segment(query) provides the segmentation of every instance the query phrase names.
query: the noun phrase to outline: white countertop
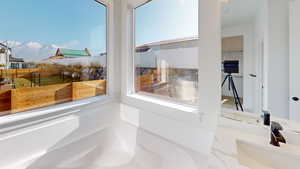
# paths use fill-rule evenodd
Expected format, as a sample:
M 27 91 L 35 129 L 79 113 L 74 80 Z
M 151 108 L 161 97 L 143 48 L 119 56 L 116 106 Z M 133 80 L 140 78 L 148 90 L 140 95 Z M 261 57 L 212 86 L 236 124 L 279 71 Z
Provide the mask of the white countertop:
M 266 126 L 262 125 L 262 121 L 258 114 L 242 113 L 244 114 L 234 113 L 223 113 L 219 121 L 219 125 L 216 133 L 215 140 L 213 146 L 210 160 L 209 169 L 250 169 L 244 166 L 239 163 L 237 149 L 236 140 L 240 139 L 253 142 L 259 144 L 264 144 L 268 145 L 270 137 L 270 128 Z M 271 120 L 279 122 L 283 126 L 284 130 L 295 133 L 300 135 L 300 124 L 296 122 L 288 120 L 273 117 Z M 294 151 L 293 145 L 284 145 L 281 147 L 287 151 Z M 298 151 L 294 153 L 298 153 Z

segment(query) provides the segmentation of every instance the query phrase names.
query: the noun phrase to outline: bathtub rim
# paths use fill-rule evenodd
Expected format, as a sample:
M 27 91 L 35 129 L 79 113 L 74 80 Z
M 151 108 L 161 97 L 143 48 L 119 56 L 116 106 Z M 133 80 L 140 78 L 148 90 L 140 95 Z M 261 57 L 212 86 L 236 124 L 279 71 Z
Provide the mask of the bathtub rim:
M 7 130 L 12 130 L 17 127 L 21 125 L 25 125 L 31 123 L 40 122 L 44 122 L 53 119 L 73 114 L 80 112 L 80 110 L 86 106 L 96 105 L 98 106 L 116 102 L 116 98 L 106 95 L 101 95 L 103 96 L 98 96 L 81 100 L 64 103 L 56 105 L 49 106 L 42 108 L 22 112 L 14 114 L 7 115 L 0 117 L 0 133 L 2 133 L 6 131 Z

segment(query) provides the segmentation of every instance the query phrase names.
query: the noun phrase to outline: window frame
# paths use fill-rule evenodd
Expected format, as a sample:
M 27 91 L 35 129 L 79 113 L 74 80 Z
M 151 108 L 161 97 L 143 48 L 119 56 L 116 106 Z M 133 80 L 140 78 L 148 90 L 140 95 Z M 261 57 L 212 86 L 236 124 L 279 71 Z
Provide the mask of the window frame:
M 126 94 L 128 97 L 135 98 L 138 96 L 138 98 L 146 98 L 146 100 L 148 100 L 147 98 L 154 99 L 158 101 L 161 101 L 161 103 L 165 103 L 165 105 L 174 104 L 181 105 L 179 106 L 189 107 L 194 109 L 198 109 L 196 108 L 197 106 L 199 101 L 196 103 L 189 103 L 173 98 L 167 96 L 159 95 L 154 94 L 145 92 L 136 92 L 135 79 L 135 58 L 136 38 L 136 9 L 145 5 L 148 3 L 151 3 L 152 0 L 147 0 L 146 2 L 140 3 L 135 6 L 131 6 L 130 5 L 131 9 L 129 9 L 129 23 L 131 23 L 132 24 L 128 26 L 129 30 L 130 42 L 129 61 L 128 65 L 130 66 L 126 69 L 130 72 L 127 76 L 129 80 L 127 82 L 127 92 Z M 197 36 L 199 40 L 199 32 Z M 198 79 L 198 84 L 199 82 L 199 77 Z
M 131 60 L 134 56 L 133 53 L 135 46 L 133 46 L 131 40 L 134 34 L 131 23 L 132 21 L 133 12 L 135 12 L 131 9 L 138 5 L 142 1 L 146 2 L 148 0 L 140 0 L 138 1 L 128 0 L 134 4 L 129 4 L 123 1 L 121 14 L 124 18 L 121 24 L 122 40 L 121 39 L 122 47 L 122 64 L 122 89 L 122 102 L 124 105 L 124 112 L 123 112 L 121 103 L 121 115 L 126 112 L 126 106 L 135 108 L 128 113 L 134 112 L 143 117 L 142 120 L 147 120 L 147 114 L 153 113 L 162 119 L 180 123 L 184 122 L 201 130 L 202 135 L 207 136 L 202 140 L 198 150 L 208 155 L 210 152 L 218 122 L 218 118 L 221 112 L 221 87 L 221 42 L 221 27 L 220 23 L 221 17 L 220 12 L 221 6 L 219 0 L 199 0 L 198 15 L 199 13 L 198 32 L 199 41 L 198 48 L 199 52 L 198 71 L 198 82 L 203 79 L 207 79 L 198 84 L 198 92 L 199 102 L 197 106 L 185 106 L 179 103 L 173 104 L 167 100 L 163 100 L 138 94 L 131 94 L 129 91 L 133 89 L 131 85 L 134 81 L 127 80 L 134 76 L 128 71 L 131 71 L 133 67 Z M 148 121 L 146 123 L 143 127 L 147 127 Z M 159 128 L 154 129 L 159 130 Z
M 113 53 L 114 48 L 113 37 L 113 31 L 109 31 L 114 28 L 113 15 L 113 2 L 109 0 L 95 0 L 95 2 L 99 3 L 105 6 L 106 22 L 106 64 L 106 94 L 92 97 L 74 101 L 53 105 L 38 108 L 31 110 L 18 112 L 13 114 L 8 114 L 0 117 L 0 130 L 4 130 L 8 127 L 12 127 L 15 126 L 15 123 L 23 122 L 28 123 L 34 123 L 34 121 L 27 120 L 29 119 L 35 118 L 39 121 L 47 121 L 48 118 L 53 116 L 53 117 L 57 116 L 56 112 L 61 112 L 63 117 L 65 113 L 66 114 L 74 114 L 80 111 L 80 107 L 94 104 L 98 104 L 100 105 L 115 101 L 116 99 L 114 95 L 113 96 L 114 90 L 113 83 L 114 77 L 112 73 L 114 68 L 113 65 L 114 56 Z M 75 107 L 78 110 L 74 110 Z

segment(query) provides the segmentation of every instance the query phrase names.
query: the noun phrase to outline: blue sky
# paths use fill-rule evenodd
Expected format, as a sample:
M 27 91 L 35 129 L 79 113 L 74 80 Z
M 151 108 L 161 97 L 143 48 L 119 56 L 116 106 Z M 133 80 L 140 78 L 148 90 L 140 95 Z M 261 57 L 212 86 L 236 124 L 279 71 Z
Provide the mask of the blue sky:
M 0 40 L 7 40 L 23 42 L 33 41 L 46 45 L 54 44 L 60 46 L 69 46 L 75 49 L 87 48 L 91 49 L 94 54 L 104 52 L 106 49 L 106 8 L 93 0 L 6 0 L 2 0 L 0 8 L 0 16 L 1 20 L 0 33 Z M 136 10 L 136 26 L 137 34 L 136 43 L 139 45 L 150 42 L 192 36 L 197 35 L 198 30 L 197 16 L 198 0 L 153 0 L 153 1 L 141 7 Z
M 98 3 L 93 0 L 16 0 L 2 0 L 0 8 L 0 16 L 1 20 L 0 33 L 0 40 L 9 40 L 23 42 L 33 41 L 34 42 L 38 42 L 45 45 L 53 44 L 63 46 L 69 46 L 78 49 L 84 48 L 86 47 L 97 53 L 105 51 L 106 47 L 106 9 L 103 5 Z
M 135 15 L 136 19 L 136 45 L 138 46 L 146 43 L 167 40 L 187 37 L 196 36 L 198 35 L 198 0 L 154 0 L 136 9 Z

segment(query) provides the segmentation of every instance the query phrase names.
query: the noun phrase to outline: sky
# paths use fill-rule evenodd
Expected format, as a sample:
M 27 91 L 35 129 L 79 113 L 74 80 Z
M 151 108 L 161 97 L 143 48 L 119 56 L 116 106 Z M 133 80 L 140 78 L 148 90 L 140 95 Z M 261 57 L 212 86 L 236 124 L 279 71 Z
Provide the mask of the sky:
M 106 51 L 106 8 L 101 4 L 92 0 L 11 0 L 1 0 L 0 11 L 1 24 L 0 25 L 0 40 L 6 40 L 22 42 L 36 42 L 47 45 L 67 46 L 71 48 L 80 49 L 88 48 L 93 52 L 100 53 Z
M 93 54 L 98 54 L 106 51 L 106 6 L 91 0 L 2 0 L 0 7 L 0 41 L 7 40 L 21 42 L 36 42 L 45 45 L 53 45 L 77 49 L 89 48 Z M 153 0 L 153 1 L 136 9 L 136 44 L 139 45 L 151 42 L 185 37 L 196 36 L 198 31 L 198 0 Z
M 135 10 L 136 35 L 135 37 L 137 46 L 145 44 L 145 43 L 182 38 L 196 36 L 198 35 L 198 0 L 154 0 L 140 7 Z

